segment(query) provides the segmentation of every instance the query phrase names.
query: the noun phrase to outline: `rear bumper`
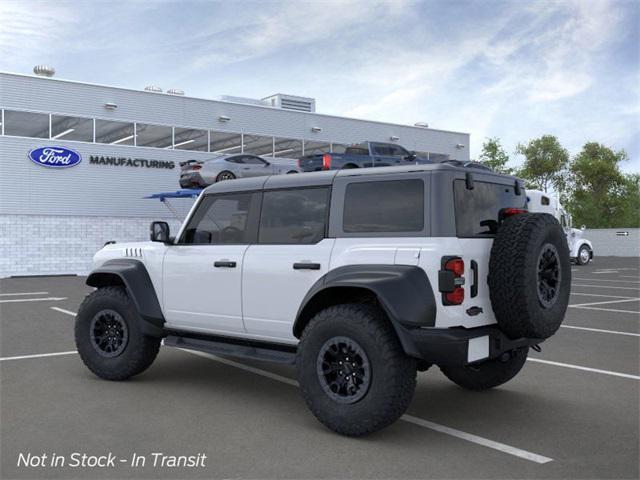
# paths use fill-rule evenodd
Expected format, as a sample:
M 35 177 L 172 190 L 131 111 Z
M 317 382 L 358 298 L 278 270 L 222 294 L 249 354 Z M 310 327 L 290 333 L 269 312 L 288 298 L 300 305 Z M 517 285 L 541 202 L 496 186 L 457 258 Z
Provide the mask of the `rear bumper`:
M 496 324 L 472 329 L 458 328 L 439 329 L 435 328 L 415 328 L 411 329 L 403 328 L 400 334 L 403 346 L 408 354 L 432 364 L 443 365 L 464 365 L 484 361 L 498 357 L 505 353 L 518 348 L 536 345 L 543 342 L 543 339 L 527 338 L 509 339 Z
M 207 186 L 202 177 L 199 173 L 193 172 L 191 173 L 186 173 L 181 175 L 179 182 L 181 188 L 202 187 Z

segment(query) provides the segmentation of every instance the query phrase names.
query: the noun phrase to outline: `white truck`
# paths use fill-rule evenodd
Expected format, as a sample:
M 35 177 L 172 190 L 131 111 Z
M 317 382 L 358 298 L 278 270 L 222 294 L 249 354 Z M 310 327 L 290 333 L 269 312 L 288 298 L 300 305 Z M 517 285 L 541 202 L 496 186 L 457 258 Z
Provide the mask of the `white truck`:
M 547 213 L 553 215 L 560 223 L 566 235 L 571 259 L 579 265 L 585 265 L 593 260 L 594 254 L 592 243 L 584 237 L 584 232 L 586 228 L 584 225 L 579 229 L 573 228 L 571 215 L 566 211 L 557 198 L 545 192 L 537 190 L 527 190 L 527 203 L 529 212 Z
M 75 340 L 81 359 L 94 374 L 109 380 L 124 380 L 145 371 L 153 362 L 163 341 L 165 346 L 295 365 L 301 392 L 311 411 L 324 425 L 341 434 L 357 436 L 377 431 L 398 419 L 409 407 L 416 385 L 416 373 L 435 365 L 453 382 L 468 390 L 485 390 L 508 382 L 523 368 L 529 351 L 559 330 L 570 296 L 571 272 L 567 242 L 559 222 L 551 214 L 527 212 L 525 190 L 519 179 L 461 165 L 434 164 L 345 170 L 241 179 L 216 183 L 202 191 L 177 235 L 171 237 L 167 222 L 152 222 L 150 242 L 108 244 L 93 257 L 95 266 L 86 283 L 97 289 L 84 299 L 76 317 Z

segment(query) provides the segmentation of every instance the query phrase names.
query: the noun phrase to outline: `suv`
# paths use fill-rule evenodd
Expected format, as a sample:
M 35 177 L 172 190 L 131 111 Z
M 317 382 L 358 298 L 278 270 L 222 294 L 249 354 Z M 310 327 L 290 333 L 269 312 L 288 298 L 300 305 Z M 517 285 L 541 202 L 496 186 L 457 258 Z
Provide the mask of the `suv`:
M 244 179 L 214 184 L 203 191 L 174 239 L 166 222 L 151 223 L 151 242 L 107 245 L 94 256 L 95 267 L 86 283 L 96 288 L 79 307 L 74 333 L 81 358 L 93 373 L 108 380 L 124 380 L 149 368 L 161 344 L 217 354 L 295 364 L 302 393 L 311 411 L 326 427 L 345 435 L 359 436 L 381 429 L 398 419 L 409 407 L 416 384 L 416 373 L 436 364 L 448 378 L 465 389 L 484 390 L 507 382 L 523 368 L 530 347 L 535 347 L 558 330 L 568 305 L 571 271 L 564 232 L 553 215 L 527 213 L 525 192 L 521 182 L 513 177 L 444 164 L 335 171 Z

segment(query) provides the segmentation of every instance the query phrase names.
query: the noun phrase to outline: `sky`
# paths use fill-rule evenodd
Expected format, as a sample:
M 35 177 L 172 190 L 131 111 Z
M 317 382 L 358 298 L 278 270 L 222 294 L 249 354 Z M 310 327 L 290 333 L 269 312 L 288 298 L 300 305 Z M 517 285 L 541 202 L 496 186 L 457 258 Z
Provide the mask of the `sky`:
M 640 173 L 640 0 L 493 1 L 456 1 L 354 0 L 313 2 L 297 1 L 133 1 L 0 0 L 0 71 L 30 74 L 35 64 L 53 65 L 59 78 L 139 89 L 150 84 L 184 90 L 188 96 L 211 98 L 227 95 L 261 98 L 277 92 L 316 98 L 318 113 L 405 124 L 425 121 L 433 128 L 471 133 L 471 158 L 477 158 L 486 137 L 499 137 L 516 166 L 523 160 L 514 153 L 517 144 L 545 134 L 556 135 L 573 156 L 587 140 L 626 150 L 630 159 L 621 166 L 626 171 Z

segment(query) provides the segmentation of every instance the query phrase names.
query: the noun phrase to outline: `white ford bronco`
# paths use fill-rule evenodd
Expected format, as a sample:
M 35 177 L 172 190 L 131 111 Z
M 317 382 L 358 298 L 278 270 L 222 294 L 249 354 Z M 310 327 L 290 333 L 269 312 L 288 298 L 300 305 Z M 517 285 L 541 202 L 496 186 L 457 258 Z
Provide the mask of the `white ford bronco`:
M 481 390 L 501 385 L 515 376 L 524 365 L 528 351 L 556 332 L 564 317 L 569 298 L 571 271 L 567 243 L 561 226 L 551 214 L 527 213 L 525 189 L 517 178 L 457 165 L 438 164 L 344 170 L 235 180 L 216 183 L 202 192 L 176 236 L 171 238 L 166 222 L 151 223 L 151 242 L 107 245 L 94 256 L 95 267 L 86 282 L 97 289 L 82 302 L 76 319 L 75 336 L 80 357 L 93 373 L 108 380 L 122 380 L 141 373 L 153 363 L 161 344 L 216 354 L 295 364 L 302 394 L 313 414 L 327 427 L 342 434 L 357 436 L 377 431 L 398 419 L 409 407 L 416 384 L 416 373 L 436 364 L 449 379 L 466 389 Z

